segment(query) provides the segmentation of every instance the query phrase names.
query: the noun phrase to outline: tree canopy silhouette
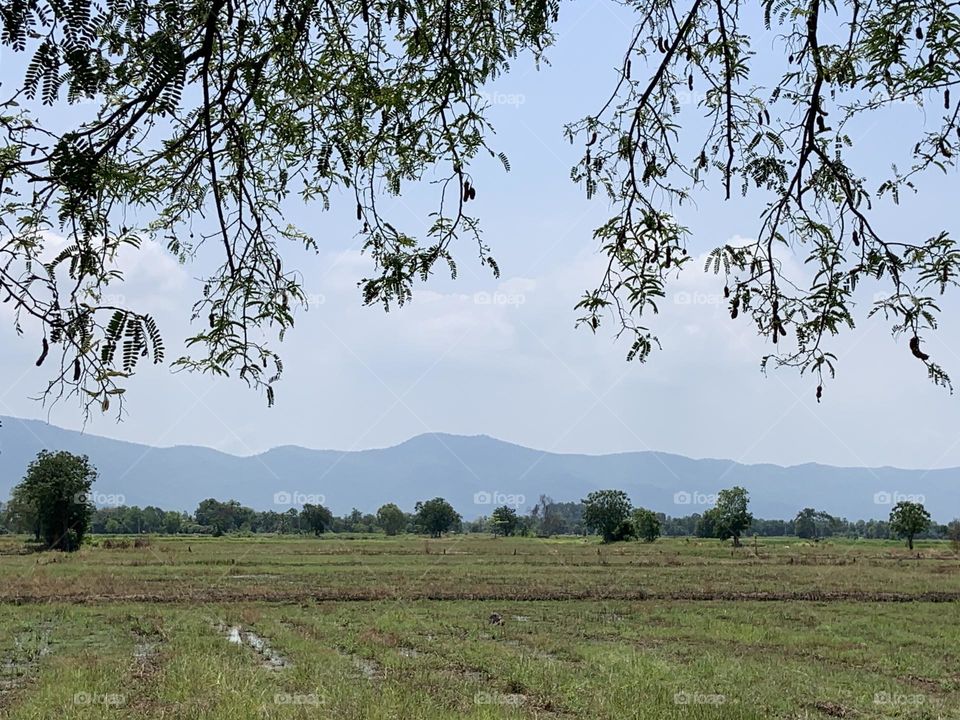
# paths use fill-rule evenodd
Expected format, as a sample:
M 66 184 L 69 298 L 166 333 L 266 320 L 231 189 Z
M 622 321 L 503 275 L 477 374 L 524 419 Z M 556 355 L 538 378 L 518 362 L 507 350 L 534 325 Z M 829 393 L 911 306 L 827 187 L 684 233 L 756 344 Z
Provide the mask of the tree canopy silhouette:
M 409 301 L 415 284 L 441 268 L 455 277 L 454 241 L 468 239 L 491 272 L 499 273 L 471 206 L 485 179 L 471 175 L 471 161 L 486 151 L 511 166 L 494 145 L 483 88 L 523 53 L 538 60 L 553 41 L 560 5 L 556 0 L 344 0 L 0 0 L 0 42 L 5 55 L 22 59 L 23 80 L 0 96 L 0 292 L 15 307 L 17 331 L 30 324 L 42 337 L 37 363 L 54 367 L 45 397 L 77 396 L 88 408 L 122 402 L 123 384 L 142 361 L 166 361 L 161 330 L 149 315 L 111 300 L 106 288 L 119 280 L 118 251 L 151 238 L 186 263 L 205 245 L 218 249 L 219 264 L 201 283 L 191 312 L 196 331 L 173 365 L 219 375 L 234 374 L 272 398 L 284 366 L 273 345 L 294 323 L 293 309 L 306 301 L 300 274 L 283 260 L 293 244 L 315 250 L 315 239 L 284 221 L 280 205 L 291 196 L 326 206 L 352 192 L 357 226 L 376 271 L 360 281 L 363 302 L 391 308 Z M 577 303 L 579 322 L 594 331 L 609 324 L 628 337 L 628 359 L 644 360 L 660 344 L 650 319 L 669 284 L 691 260 L 681 209 L 700 193 L 721 191 L 731 203 L 751 192 L 764 204 L 752 240 L 715 247 L 707 262 L 726 298 L 730 317 L 751 322 L 773 347 L 762 363 L 789 366 L 818 376 L 817 399 L 836 362 L 829 340 L 855 323 L 854 293 L 862 281 L 881 281 L 886 289 L 868 312 L 884 316 L 933 381 L 949 387 L 950 377 L 925 351 L 922 336 L 937 327 L 938 296 L 957 282 L 960 256 L 947 227 L 930 237 L 891 236 L 875 219 L 878 201 L 897 201 L 925 173 L 952 169 L 960 140 L 957 103 L 950 97 L 960 69 L 958 6 L 932 0 L 766 0 L 757 6 L 736 0 L 630 1 L 637 23 L 606 103 L 565 128 L 566 137 L 584 150 L 571 179 L 611 203 L 612 215 L 594 232 L 607 268 Z M 872 155 L 908 161 L 869 178 L 855 165 L 856 123 L 908 100 L 926 111 L 899 129 L 905 147 L 873 144 Z M 433 186 L 437 196 L 427 232 L 418 238 L 377 201 L 417 184 Z M 797 255 L 811 270 L 802 277 L 787 271 L 784 254 Z M 677 99 L 695 88 L 703 94 L 695 109 Z M 42 107 L 82 104 L 82 112 L 63 114 Z M 67 237 L 62 251 L 50 254 L 52 233 Z M 761 40 L 779 50 L 756 52 Z

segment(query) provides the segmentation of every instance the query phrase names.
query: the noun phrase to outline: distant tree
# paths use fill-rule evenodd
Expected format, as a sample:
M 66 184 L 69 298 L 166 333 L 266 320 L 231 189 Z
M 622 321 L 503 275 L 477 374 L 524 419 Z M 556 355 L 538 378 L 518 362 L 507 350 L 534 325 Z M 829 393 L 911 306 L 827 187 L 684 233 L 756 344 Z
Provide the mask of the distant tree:
M 631 520 L 634 534 L 637 538 L 646 542 L 654 542 L 661 534 L 661 522 L 657 514 L 650 510 L 643 508 L 639 508 L 633 511 Z
M 748 512 L 749 494 L 744 488 L 737 486 L 729 489 L 722 490 L 718 493 L 715 516 L 717 536 L 722 539 L 732 538 L 735 547 L 741 546 L 740 538 L 744 532 L 750 528 L 754 516 Z
M 94 509 L 89 499 L 91 487 L 98 474 L 86 456 L 79 456 L 63 451 L 53 453 L 43 449 L 29 466 L 23 480 L 14 491 L 14 496 L 27 507 L 31 508 L 35 518 L 37 535 L 43 538 L 47 548 L 68 551 L 78 549 L 88 529 Z
M 302 526 L 307 528 L 313 532 L 316 537 L 329 530 L 333 524 L 333 515 L 331 511 L 322 505 L 316 505 L 307 503 L 303 507 L 300 516 L 302 522 Z
M 794 521 L 794 528 L 796 536 L 800 538 L 817 540 L 831 534 L 838 523 L 838 519 L 826 512 L 807 507 L 801 510 L 797 515 Z
M 955 553 L 960 554 L 960 519 L 955 519 L 948 524 L 946 530 L 946 535 L 951 543 Z
M 163 513 L 163 518 L 162 522 L 163 526 L 163 532 L 170 534 L 174 534 L 179 533 L 185 521 L 183 513 L 172 511 L 167 511 Z
M 516 510 L 508 506 L 504 505 L 495 509 L 491 515 L 490 524 L 492 532 L 496 535 L 510 536 L 515 534 L 519 523 L 519 517 Z
M 894 506 L 889 517 L 891 531 L 898 535 L 907 539 L 908 547 L 912 550 L 915 536 L 927 530 L 931 521 L 929 512 L 919 503 L 907 501 L 901 501 Z
M 584 522 L 588 530 L 601 535 L 604 543 L 625 539 L 630 535 L 629 518 L 632 508 L 629 498 L 625 492 L 618 490 L 602 490 L 590 493 L 582 502 L 584 506 Z
M 461 521 L 461 517 L 447 501 L 442 498 L 438 497 L 431 500 L 417 503 L 415 507 L 416 523 L 420 530 L 435 538 L 441 537 L 443 533 L 452 531 Z
M 388 536 L 395 536 L 402 532 L 406 528 L 407 522 L 406 514 L 394 503 L 389 503 L 382 506 L 376 512 L 377 524 Z
M 197 524 L 211 528 L 214 535 L 218 536 L 233 531 L 239 527 L 238 516 L 241 507 L 238 501 L 232 500 L 223 503 L 211 497 L 200 502 L 194 516 Z
M 5 507 L 5 525 L 11 532 L 20 533 L 32 533 L 36 542 L 41 542 L 39 514 L 36 509 L 26 497 L 23 490 L 19 485 L 12 490 L 10 499 Z

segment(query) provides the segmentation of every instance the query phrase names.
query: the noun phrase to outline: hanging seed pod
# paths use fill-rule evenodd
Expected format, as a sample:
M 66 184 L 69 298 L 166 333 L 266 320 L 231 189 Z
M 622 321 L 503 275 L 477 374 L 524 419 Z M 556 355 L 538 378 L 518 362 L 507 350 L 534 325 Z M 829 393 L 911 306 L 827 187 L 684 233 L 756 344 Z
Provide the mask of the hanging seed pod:
M 42 340 L 42 352 L 40 356 L 36 362 L 36 366 L 40 367 L 45 360 L 48 354 L 49 350 L 49 346 L 48 341 L 45 336 Z
M 728 299 L 730 295 L 730 291 L 728 286 L 725 285 L 723 290 L 724 298 Z
M 859 238 L 859 234 L 857 230 L 852 231 L 852 240 L 854 244 L 854 245 L 859 247 L 860 243 Z
M 762 112 L 758 112 L 758 124 L 763 125 L 764 117 L 763 119 L 763 114 Z
M 214 313 L 210 313 L 209 317 L 208 318 L 210 327 L 213 328 L 216 324 L 216 318 Z
M 924 38 L 924 34 L 922 28 L 919 26 L 917 26 L 915 33 L 917 39 L 921 40 Z
M 823 391 L 822 385 L 818 385 L 816 389 L 816 398 L 818 403 L 820 402 L 822 395 L 822 389 Z
M 597 132 L 593 132 L 590 140 L 586 145 L 586 147 L 589 147 L 595 144 L 598 138 L 598 134 Z
M 627 59 L 625 69 L 625 76 L 627 80 L 630 80 L 631 74 L 632 61 L 629 59 Z
M 792 64 L 794 61 L 794 55 L 792 54 L 791 53 L 788 57 L 788 63 Z
M 704 151 L 701 151 L 699 158 L 699 167 L 702 168 L 706 167 L 708 162 L 707 157 Z
M 80 378 L 81 374 L 81 366 L 79 358 L 76 358 L 74 362 L 73 369 L 73 381 L 78 382 Z
M 731 319 L 735 319 L 738 317 L 740 300 L 739 296 L 736 296 L 733 301 L 731 305 L 731 312 L 730 310 Z
M 923 352 L 920 348 L 920 341 L 917 336 L 913 336 L 909 342 L 910 349 L 913 356 L 923 361 L 927 361 L 929 359 L 929 355 Z
M 944 108 L 949 110 L 950 106 L 950 90 L 948 87 L 944 92 Z
M 358 221 L 362 219 L 362 208 L 360 203 L 358 201 L 356 208 L 356 216 Z
M 694 81 L 692 73 L 691 72 L 688 76 L 688 89 L 691 93 L 693 91 Z
M 664 268 L 669 269 L 671 265 L 672 261 L 672 248 L 668 246 L 665 252 L 665 257 Z
M 476 191 L 475 187 L 471 187 L 469 191 L 469 196 L 470 200 L 475 200 L 476 198 Z

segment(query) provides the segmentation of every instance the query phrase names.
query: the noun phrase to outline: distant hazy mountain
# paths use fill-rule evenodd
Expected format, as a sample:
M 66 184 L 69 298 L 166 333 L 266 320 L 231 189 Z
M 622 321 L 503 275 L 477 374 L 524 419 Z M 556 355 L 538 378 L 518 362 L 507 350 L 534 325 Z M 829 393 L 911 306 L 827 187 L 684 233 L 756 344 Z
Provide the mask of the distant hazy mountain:
M 192 511 L 202 498 L 234 499 L 257 509 L 287 509 L 294 503 L 321 501 L 339 515 L 355 507 L 370 513 L 387 501 L 411 511 L 416 501 L 443 495 L 468 519 L 488 513 L 498 504 L 513 504 L 525 510 L 543 493 L 558 501 L 578 500 L 594 489 L 613 488 L 627 491 L 634 503 L 676 516 L 704 510 L 717 490 L 739 484 L 751 491 L 751 509 L 758 518 L 789 518 L 806 505 L 852 519 L 887 518 L 892 502 L 906 495 L 921 496 L 934 518 L 942 523 L 960 514 L 960 469 L 908 470 L 889 468 L 843 468 L 813 464 L 789 467 L 739 464 L 729 460 L 697 459 L 657 452 L 635 452 L 596 456 L 542 452 L 484 436 L 422 434 L 394 447 L 350 452 L 283 446 L 252 457 L 237 457 L 204 447 L 155 448 L 62 429 L 42 422 L 4 417 L 0 429 L 0 499 L 5 499 L 33 457 L 43 448 L 87 454 L 101 473 L 95 488 L 99 501 L 121 494 L 126 503 Z

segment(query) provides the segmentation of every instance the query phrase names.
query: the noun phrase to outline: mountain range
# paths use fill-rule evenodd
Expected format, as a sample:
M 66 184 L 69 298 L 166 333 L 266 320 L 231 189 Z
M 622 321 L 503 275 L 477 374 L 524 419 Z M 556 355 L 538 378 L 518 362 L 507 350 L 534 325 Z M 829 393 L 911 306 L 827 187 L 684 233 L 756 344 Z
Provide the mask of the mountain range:
M 409 512 L 417 501 L 438 496 L 447 498 L 467 520 L 490 513 L 497 505 L 509 504 L 526 511 L 543 493 L 558 501 L 577 501 L 595 489 L 625 489 L 635 504 L 678 517 L 705 510 L 721 488 L 739 485 L 748 488 L 755 517 L 791 519 L 801 507 L 813 507 L 850 519 L 887 518 L 892 504 L 901 499 L 922 500 L 936 521 L 945 522 L 960 515 L 960 468 L 921 470 L 837 467 L 812 463 L 787 467 L 770 464 L 741 464 L 731 460 L 701 459 L 651 451 L 596 455 L 555 453 L 532 449 L 486 436 L 465 436 L 436 433 L 418 435 L 394 447 L 354 451 L 320 450 L 285 445 L 257 455 L 241 457 L 198 446 L 153 447 L 67 430 L 36 420 L 0 416 L 0 501 L 20 481 L 29 462 L 44 448 L 88 455 L 99 471 L 93 498 L 97 504 L 157 505 L 165 509 L 193 510 L 202 498 L 233 499 L 258 510 L 273 509 L 283 511 L 306 502 L 320 502 L 340 515 L 354 508 L 373 513 L 382 503 L 393 502 Z

